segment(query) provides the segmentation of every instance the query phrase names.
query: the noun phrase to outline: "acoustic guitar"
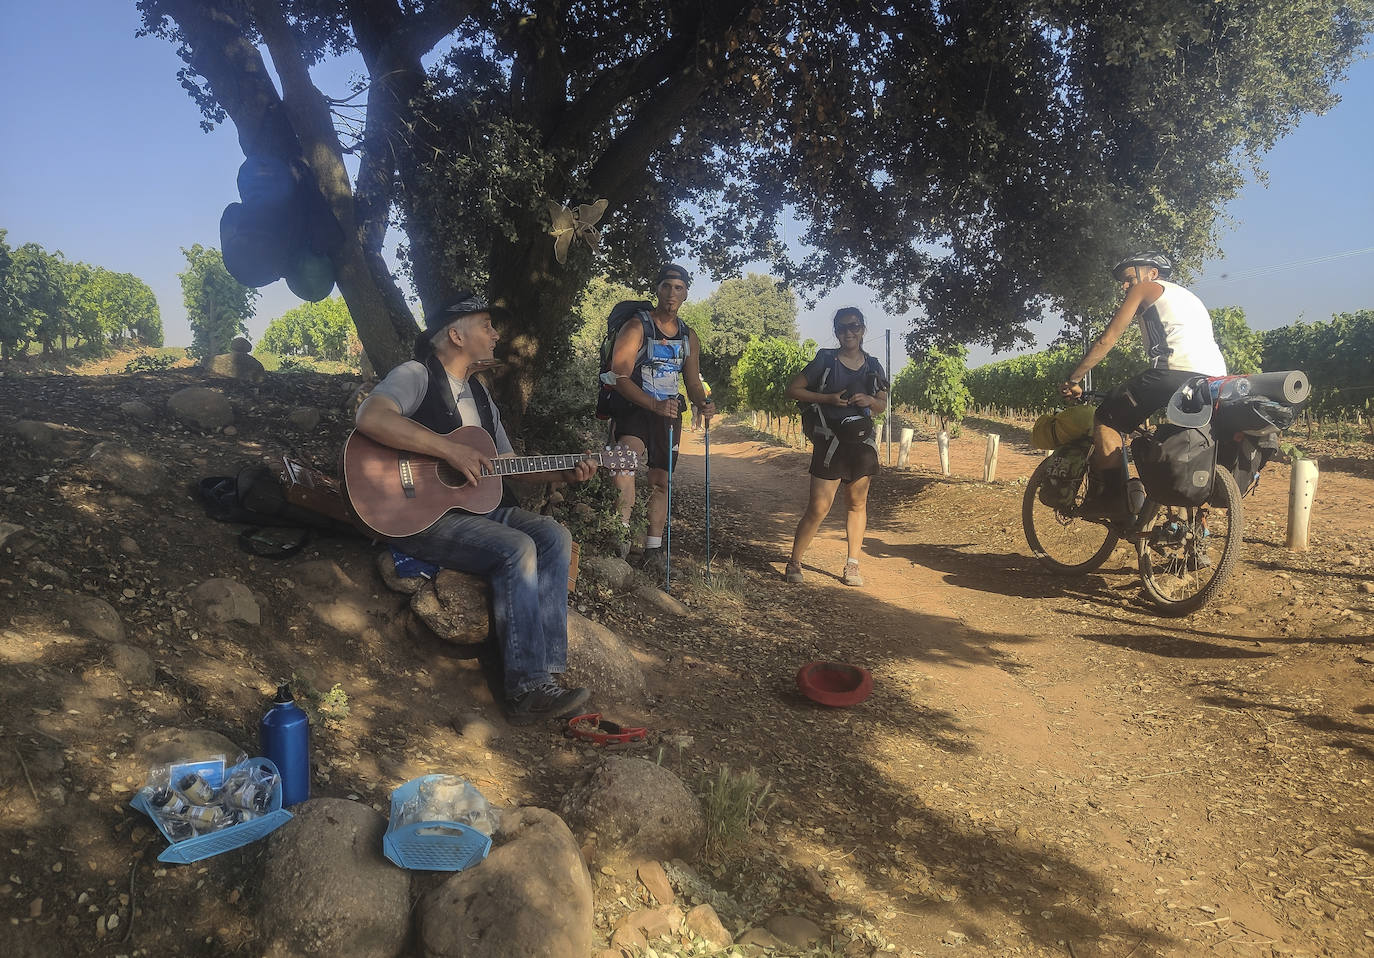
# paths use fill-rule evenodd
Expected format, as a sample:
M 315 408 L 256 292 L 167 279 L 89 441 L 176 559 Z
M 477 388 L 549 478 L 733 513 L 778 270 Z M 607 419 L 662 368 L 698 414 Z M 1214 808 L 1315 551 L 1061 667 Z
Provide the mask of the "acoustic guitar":
M 476 449 L 491 458 L 492 466 L 473 484 L 443 459 L 385 446 L 355 429 L 346 440 L 342 455 L 342 470 L 345 494 L 356 516 L 369 529 L 381 536 L 399 538 L 422 532 L 453 508 L 481 516 L 499 506 L 503 491 L 502 477 L 569 469 L 587 458 L 614 472 L 633 472 L 639 465 L 638 453 L 622 445 L 608 446 L 601 452 L 550 456 L 498 456 L 493 439 L 482 427 L 473 425 L 459 427 L 445 437 Z

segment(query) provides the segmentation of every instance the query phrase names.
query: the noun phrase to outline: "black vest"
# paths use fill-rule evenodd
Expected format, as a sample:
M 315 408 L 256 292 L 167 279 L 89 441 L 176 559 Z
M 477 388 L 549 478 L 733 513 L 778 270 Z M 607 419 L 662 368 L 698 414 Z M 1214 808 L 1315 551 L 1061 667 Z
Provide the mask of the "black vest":
M 479 412 L 480 423 L 463 423 L 450 385 L 448 374 L 435 354 L 431 354 L 424 362 L 428 373 L 428 385 L 424 398 L 409 418 L 443 436 L 464 425 L 480 425 L 495 441 L 496 435 L 495 419 L 490 398 L 482 384 L 474 377 L 467 380 Z M 507 484 L 504 488 L 500 506 L 514 506 L 518 501 Z
M 425 362 L 429 381 L 424 398 L 409 418 L 442 435 L 446 434 L 463 425 L 481 425 L 496 440 L 495 420 L 489 396 L 480 382 L 475 378 L 470 378 L 468 382 L 479 412 L 480 423 L 464 423 L 458 411 L 455 398 L 449 383 L 449 376 L 436 355 L 431 354 Z

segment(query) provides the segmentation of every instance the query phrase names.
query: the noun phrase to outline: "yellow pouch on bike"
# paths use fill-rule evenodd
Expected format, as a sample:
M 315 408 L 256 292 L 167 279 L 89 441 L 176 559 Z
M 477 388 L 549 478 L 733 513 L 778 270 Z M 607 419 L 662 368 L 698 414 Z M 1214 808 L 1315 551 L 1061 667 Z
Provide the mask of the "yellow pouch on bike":
M 1038 418 L 1032 427 L 1031 444 L 1035 449 L 1054 450 L 1065 444 L 1091 435 L 1096 407 L 1089 405 L 1074 405 L 1056 413 L 1046 413 Z

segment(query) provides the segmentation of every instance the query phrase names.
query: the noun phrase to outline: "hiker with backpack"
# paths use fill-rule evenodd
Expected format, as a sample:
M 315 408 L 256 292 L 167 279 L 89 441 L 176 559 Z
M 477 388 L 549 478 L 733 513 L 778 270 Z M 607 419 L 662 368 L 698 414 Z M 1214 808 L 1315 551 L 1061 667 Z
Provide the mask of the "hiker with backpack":
M 716 409 L 703 388 L 699 372 L 700 345 L 697 336 L 677 314 L 688 295 L 692 276 L 682 267 L 669 262 L 658 271 L 657 305 L 650 309 L 634 309 L 631 316 L 616 316 L 622 307 L 613 310 L 608 337 L 614 336 L 602 381 L 604 401 L 597 404 L 612 421 L 612 441 L 623 443 L 647 461 L 651 493 L 647 508 L 647 528 L 642 566 L 662 572 L 667 566 L 663 538 L 668 516 L 669 472 L 675 467 L 685 404 L 679 390 L 684 387 L 708 424 Z M 629 556 L 628 527 L 636 496 L 634 475 L 617 475 L 614 480 L 620 495 L 620 516 L 626 534 L 621 546 L 621 557 Z M 620 306 L 648 305 L 627 303 Z
M 840 347 L 822 348 L 788 386 L 785 395 L 801 404 L 803 429 L 814 444 L 808 504 L 796 528 L 792 552 L 783 575 L 787 582 L 802 583 L 801 560 L 823 520 L 828 515 L 839 487 L 845 487 L 847 500 L 846 531 L 848 552 L 841 579 L 845 585 L 863 586 L 860 561 L 866 525 L 866 503 L 871 477 L 878 472 L 876 417 L 887 409 L 888 381 L 880 362 L 862 350 L 865 321 L 861 310 L 846 306 L 835 313 L 832 324 Z

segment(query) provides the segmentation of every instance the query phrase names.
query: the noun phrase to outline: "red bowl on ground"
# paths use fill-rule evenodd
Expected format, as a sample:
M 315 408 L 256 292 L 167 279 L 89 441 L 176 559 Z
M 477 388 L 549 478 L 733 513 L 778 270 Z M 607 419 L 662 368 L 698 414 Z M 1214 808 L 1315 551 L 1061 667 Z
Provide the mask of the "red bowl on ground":
M 873 683 L 871 675 L 867 669 L 842 663 L 816 661 L 804 665 L 797 674 L 797 686 L 804 695 L 821 704 L 834 707 L 845 707 L 857 704 L 866 699 L 871 692 Z

